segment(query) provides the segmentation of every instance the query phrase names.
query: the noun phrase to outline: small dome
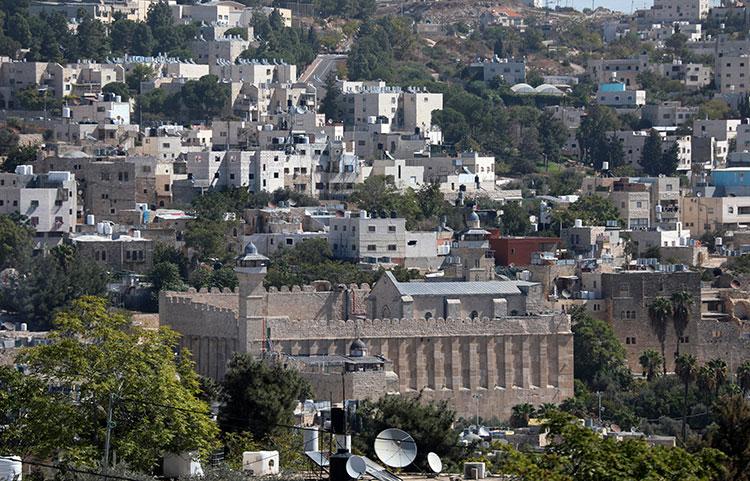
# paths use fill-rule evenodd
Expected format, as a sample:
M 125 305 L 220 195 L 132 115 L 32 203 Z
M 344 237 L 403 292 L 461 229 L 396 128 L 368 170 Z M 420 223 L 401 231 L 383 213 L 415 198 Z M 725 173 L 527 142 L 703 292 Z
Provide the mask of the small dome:
M 469 221 L 478 221 L 480 220 L 478 214 L 474 211 L 472 211 L 468 218 Z
M 245 255 L 252 254 L 258 254 L 258 250 L 257 248 L 252 241 L 249 241 L 247 245 L 245 246 L 244 253 Z
M 532 86 L 526 83 L 520 83 L 509 87 L 511 91 L 517 94 L 535 94 L 538 92 Z
M 351 344 L 350 349 L 350 357 L 362 357 L 366 355 L 367 351 L 367 347 L 361 339 L 357 339 Z

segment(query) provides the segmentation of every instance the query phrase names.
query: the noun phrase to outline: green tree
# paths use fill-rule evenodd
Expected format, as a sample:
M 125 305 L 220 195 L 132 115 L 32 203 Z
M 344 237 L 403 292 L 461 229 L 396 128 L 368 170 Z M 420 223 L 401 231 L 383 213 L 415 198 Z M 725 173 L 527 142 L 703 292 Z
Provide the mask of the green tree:
M 211 269 L 204 267 L 200 267 L 193 272 L 190 279 L 190 284 L 196 289 L 207 288 L 209 289 L 215 287 L 221 289 L 226 288 L 233 289 L 237 287 L 238 281 L 233 269 L 227 267 L 219 269 Z
M 590 195 L 581 197 L 566 209 L 555 209 L 553 216 L 553 224 L 562 224 L 563 228 L 573 226 L 575 219 L 581 219 L 585 225 L 605 225 L 609 221 L 615 221 L 622 224 L 622 220 L 620 217 L 619 210 L 613 206 L 609 198 L 597 195 Z
M 148 10 L 146 22 L 153 32 L 159 28 L 166 27 L 170 27 L 173 25 L 174 21 L 171 9 L 166 1 L 160 0 L 161 1 L 151 4 Z
M 17 215 L 0 214 L 0 270 L 10 267 L 20 267 L 20 263 L 30 255 L 33 247 L 33 238 L 35 234 L 35 230 L 27 224 L 27 219 Z
M 673 323 L 677 339 L 676 356 L 680 354 L 679 344 L 690 321 L 692 310 L 695 305 L 695 302 L 692 295 L 688 291 L 681 290 L 673 293 L 670 298 L 673 311 Z
M 356 204 L 360 209 L 364 209 L 370 212 L 376 212 L 385 211 L 390 216 L 390 212 L 395 210 L 399 216 L 407 219 L 407 228 L 418 219 L 419 209 L 415 195 L 411 189 L 402 194 L 394 184 L 392 176 L 370 176 L 362 183 L 356 185 L 353 192 L 348 197 L 348 202 Z
M 682 433 L 683 443 L 685 443 L 687 439 L 687 417 L 688 405 L 689 385 L 695 380 L 698 369 L 696 357 L 690 354 L 685 354 L 678 356 L 675 360 L 675 372 L 685 385 L 685 390 L 683 406 L 682 427 Z
M 737 381 L 745 397 L 750 389 L 750 361 L 745 361 L 737 367 Z
M 52 92 L 45 86 L 40 86 L 36 84 L 31 84 L 24 88 L 17 90 L 15 94 L 16 97 L 23 108 L 29 110 L 48 110 L 59 107 L 60 103 Z
M 605 106 L 601 106 L 598 104 L 592 104 L 588 109 L 587 114 L 583 119 L 579 127 L 576 137 L 579 143 L 583 161 L 591 164 L 597 169 L 601 169 L 603 161 L 608 160 L 608 150 L 611 146 L 611 142 L 607 133 L 618 130 L 619 122 L 615 113 Z M 611 165 L 610 169 L 617 166 Z
M 32 34 L 27 20 L 25 16 L 19 13 L 14 13 L 9 19 L 7 23 L 8 36 L 17 42 L 21 45 L 26 46 L 30 45 L 32 38 Z
M 644 251 L 643 256 L 644 258 L 661 260 L 661 250 L 659 245 L 656 245 L 649 247 Z
M 81 57 L 96 60 L 103 60 L 106 55 L 110 53 L 110 44 L 106 29 L 102 22 L 87 15 L 82 18 L 77 27 L 76 34 L 76 38 L 78 42 L 78 52 Z
M 161 262 L 154 265 L 147 275 L 148 280 L 152 285 L 152 289 L 155 294 L 163 290 L 181 290 L 183 285 L 178 266 L 168 262 Z
M 593 388 L 598 388 L 610 380 L 617 380 L 622 384 L 624 375 L 627 370 L 626 365 L 626 350 L 619 342 L 611 325 L 606 322 L 588 315 L 584 309 L 574 309 L 570 312 L 573 323 L 572 330 L 574 334 L 574 376 Z
M 110 276 L 104 267 L 92 260 L 83 258 L 77 253 L 70 254 L 65 246 L 57 246 L 51 251 L 51 255 L 22 259 L 21 266 L 24 273 L 12 282 L 9 289 L 3 292 L 2 302 L 5 308 L 19 313 L 26 321 L 37 323 L 39 329 L 48 329 L 58 312 L 69 307 L 73 301 L 83 296 L 107 296 L 107 286 Z
M 510 421 L 511 427 L 518 428 L 523 427 L 527 427 L 530 419 L 536 414 L 536 410 L 531 404 L 527 403 L 522 403 L 512 407 Z
M 341 114 L 341 91 L 336 84 L 335 75 L 333 72 L 329 72 L 325 79 L 325 95 L 322 100 L 320 106 L 319 111 L 326 116 L 326 120 L 335 121 L 340 121 L 342 117 Z
M 32 164 L 36 161 L 40 148 L 36 145 L 26 145 L 22 146 L 18 146 L 13 148 L 9 151 L 5 160 L 2 165 L 2 170 L 6 172 L 14 172 L 18 166 Z
M 660 135 L 655 129 L 651 129 L 644 145 L 639 163 L 641 167 L 646 174 L 656 176 L 661 172 L 662 168 L 661 163 L 663 151 L 662 150 L 662 140 Z
M 517 451 L 507 446 L 502 447 L 502 454 L 499 458 L 497 468 L 501 474 L 522 481 L 543 480 L 558 481 L 570 480 L 585 481 L 613 481 L 625 479 L 677 479 L 689 481 L 707 481 L 720 479 L 723 473 L 721 463 L 724 457 L 714 449 L 702 449 L 689 453 L 680 448 L 661 446 L 651 446 L 644 440 L 631 440 L 619 441 L 611 436 L 602 436 L 592 429 L 582 426 L 570 415 L 558 412 L 551 415 L 543 426 L 551 443 L 543 452 Z
M 224 432 L 250 431 L 255 439 L 261 440 L 293 423 L 294 410 L 298 402 L 307 398 L 311 393 L 311 389 L 307 381 L 295 371 L 277 366 L 271 367 L 262 362 L 254 361 L 251 355 L 236 354 L 229 363 L 222 386 L 226 401 L 219 411 L 219 424 Z
M 217 76 L 213 75 L 205 75 L 198 80 L 192 80 L 185 83 L 180 92 L 181 98 L 185 106 L 191 111 L 191 115 L 196 117 L 204 115 L 205 119 L 218 115 L 225 106 L 229 100 L 230 93 L 228 88 L 219 85 Z
M 223 262 L 229 262 L 233 256 L 229 250 L 225 238 L 225 234 L 231 227 L 233 223 L 230 221 L 224 221 L 220 218 L 216 219 L 202 217 L 190 222 L 187 227 L 185 234 L 185 242 L 187 247 L 197 251 L 199 259 L 203 261 L 216 260 Z
M 658 376 L 658 372 L 664 361 L 660 354 L 654 350 L 650 349 L 643 352 L 639 359 L 640 364 L 643 368 L 643 374 L 649 382 L 655 377 Z
M 665 359 L 663 371 L 666 376 L 666 365 L 665 344 L 667 328 L 667 324 L 673 314 L 673 309 L 672 305 L 668 299 L 661 297 L 655 297 L 648 306 L 648 314 L 651 321 L 651 325 L 661 345 L 661 354 L 663 359 Z
M 708 430 L 707 437 L 708 441 L 712 447 L 721 451 L 727 456 L 727 470 L 725 479 L 736 481 L 746 480 L 750 478 L 750 405 L 744 397 L 739 395 L 723 396 L 711 408 L 716 426 Z
M 241 27 L 234 27 L 229 29 L 224 32 L 224 36 L 227 37 L 233 36 L 234 37 L 239 36 L 244 40 L 248 40 L 248 29 Z
M 102 87 L 102 93 L 109 93 L 121 96 L 121 100 L 126 103 L 130 98 L 130 92 L 127 84 L 120 82 L 112 82 L 107 84 Z
M 523 236 L 531 232 L 531 224 L 528 213 L 519 203 L 509 202 L 502 207 L 503 211 L 501 218 L 503 234 L 510 236 Z
M 7 128 L 0 128 L 0 155 L 8 155 L 9 151 L 18 146 L 19 136 L 14 131 Z
M 155 265 L 165 262 L 177 265 L 180 277 L 187 278 L 188 274 L 188 264 L 189 262 L 187 258 L 180 249 L 168 245 L 162 242 L 156 242 L 154 248 L 154 265 Z
M 153 68 L 147 65 L 137 64 L 133 68 L 129 74 L 125 76 L 126 83 L 129 89 L 141 93 L 141 83 L 150 81 L 154 78 L 156 74 Z
M 30 440 L 39 439 L 38 431 L 44 432 L 45 441 L 27 448 L 32 454 L 42 459 L 55 456 L 76 464 L 95 465 L 102 460 L 106 429 L 106 412 L 103 408 L 113 399 L 114 403 L 111 443 L 119 458 L 138 469 L 150 472 L 163 452 L 180 453 L 197 448 L 207 450 L 217 431 L 210 417 L 209 406 L 198 399 L 199 385 L 190 360 L 173 355 L 177 345 L 177 334 L 164 327 L 156 331 L 133 326 L 124 315 L 109 312 L 105 300 L 93 297 L 84 297 L 74 302 L 71 307 L 56 318 L 55 329 L 48 337 L 54 342 L 23 350 L 15 361 L 26 366 L 30 376 L 45 382 L 52 391 L 32 397 L 35 403 L 53 403 L 64 408 L 59 414 L 50 418 L 25 419 Z M 68 394 L 74 387 L 76 396 Z
M 550 111 L 546 111 L 539 117 L 539 125 L 538 129 L 540 142 L 544 153 L 547 157 L 547 160 L 553 162 L 561 162 L 562 148 L 567 140 L 569 133 L 568 129 L 563 122 L 554 118 Z
M 718 399 L 721 387 L 727 382 L 729 373 L 727 362 L 720 358 L 715 358 L 708 361 L 707 365 L 711 368 L 714 374 L 715 384 L 715 395 Z
M 660 170 L 659 174 L 668 175 L 674 175 L 679 164 L 679 148 L 677 142 L 673 142 L 667 149 L 663 151 L 660 161 Z
M 710 398 L 714 390 L 715 384 L 715 374 L 712 368 L 708 365 L 704 365 L 699 368 L 696 379 L 696 383 L 698 387 L 705 395 L 706 406 L 710 406 Z
M 419 447 L 414 466 L 425 470 L 427 453 L 434 452 L 446 460 L 459 458 L 463 452 L 458 447 L 458 433 L 452 429 L 455 418 L 455 412 L 451 410 L 447 402 L 424 401 L 421 395 L 415 396 L 384 396 L 374 402 L 368 401 L 363 408 L 358 408 L 354 422 L 360 425 L 360 435 L 354 439 L 354 447 L 369 455 L 374 456 L 372 447 L 376 437 L 383 430 L 389 428 L 398 428 L 410 433 Z

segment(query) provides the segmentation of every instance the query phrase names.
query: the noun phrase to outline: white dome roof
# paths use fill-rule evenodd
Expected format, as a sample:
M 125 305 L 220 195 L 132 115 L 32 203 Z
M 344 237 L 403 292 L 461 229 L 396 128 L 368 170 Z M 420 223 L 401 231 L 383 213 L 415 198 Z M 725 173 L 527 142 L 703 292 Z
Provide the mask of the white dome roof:
M 518 94 L 534 94 L 538 92 L 533 88 L 533 87 L 528 84 L 524 83 L 520 83 L 510 87 L 510 90 Z
M 540 84 L 535 90 L 541 94 L 554 95 L 563 95 L 562 91 L 556 87 L 550 84 Z

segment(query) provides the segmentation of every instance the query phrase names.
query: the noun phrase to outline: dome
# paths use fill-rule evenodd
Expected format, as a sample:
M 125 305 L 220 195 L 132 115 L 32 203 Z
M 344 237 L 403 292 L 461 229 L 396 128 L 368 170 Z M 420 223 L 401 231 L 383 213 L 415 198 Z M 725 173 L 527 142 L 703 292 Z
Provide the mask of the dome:
M 535 94 L 538 92 L 532 86 L 526 83 L 520 83 L 509 87 L 511 91 L 517 94 Z
M 367 347 L 361 339 L 357 339 L 351 344 L 350 349 L 350 357 L 362 357 L 366 355 L 367 351 Z
M 469 221 L 478 221 L 480 220 L 478 214 L 474 211 L 472 211 L 468 218 Z
M 537 92 L 541 94 L 552 95 L 563 95 L 562 91 L 556 87 L 550 84 L 540 84 L 536 89 Z
M 247 245 L 245 246 L 244 253 L 245 255 L 254 254 L 258 254 L 258 252 L 257 248 L 252 241 L 249 241 Z

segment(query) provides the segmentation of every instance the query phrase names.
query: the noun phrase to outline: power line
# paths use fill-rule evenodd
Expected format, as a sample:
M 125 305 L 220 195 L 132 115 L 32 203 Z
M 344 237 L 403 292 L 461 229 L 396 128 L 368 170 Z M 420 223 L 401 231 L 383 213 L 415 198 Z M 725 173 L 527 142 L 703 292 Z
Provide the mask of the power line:
M 104 478 L 117 479 L 128 481 L 144 481 L 141 479 L 134 478 L 110 474 L 98 473 L 94 471 L 85 470 L 69 467 L 64 467 L 56 465 L 34 461 L 21 461 L 24 464 L 55 469 L 62 471 L 68 471 L 80 474 L 87 474 Z M 5 456 L 0 456 L 0 459 L 9 460 L 15 460 L 11 457 Z

